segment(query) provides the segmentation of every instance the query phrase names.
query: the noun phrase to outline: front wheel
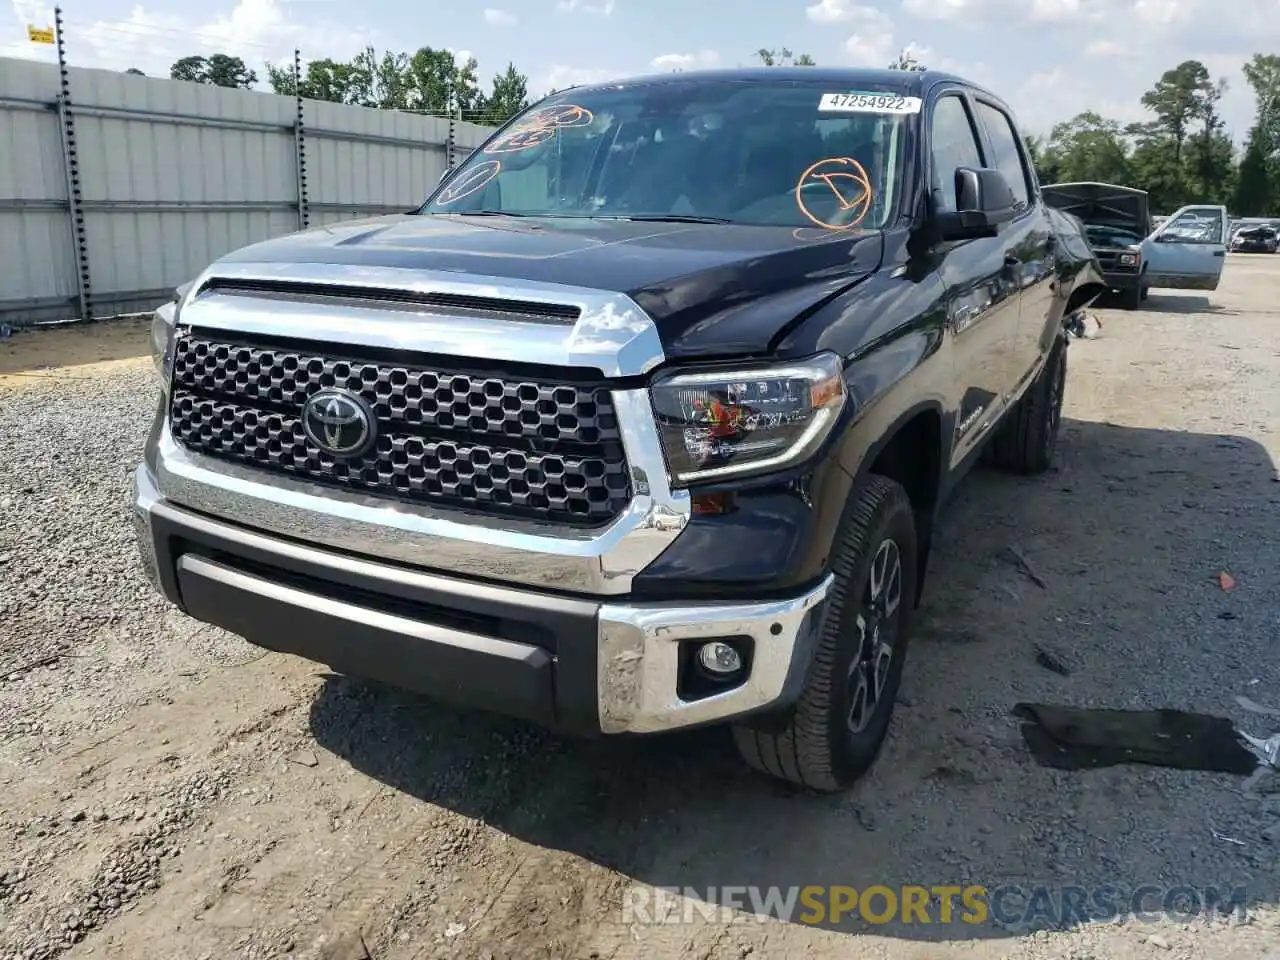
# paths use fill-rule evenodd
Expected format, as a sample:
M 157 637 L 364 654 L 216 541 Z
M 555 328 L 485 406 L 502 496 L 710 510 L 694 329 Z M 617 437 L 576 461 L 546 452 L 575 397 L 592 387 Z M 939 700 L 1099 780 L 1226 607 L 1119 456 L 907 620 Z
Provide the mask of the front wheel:
M 833 563 L 834 580 L 826 604 L 818 641 L 802 693 L 783 730 L 768 732 L 748 726 L 735 726 L 733 733 L 740 755 L 753 767 L 777 778 L 820 791 L 835 792 L 848 788 L 871 767 L 885 739 L 902 674 L 916 594 L 917 544 L 913 508 L 903 487 L 887 478 L 873 474 L 854 494 L 845 528 L 836 548 Z
M 1060 429 L 1067 368 L 1067 343 L 1065 338 L 1058 338 L 1042 370 L 1012 410 L 1008 412 L 996 435 L 990 440 L 990 458 L 997 467 L 1019 474 L 1035 474 L 1044 472 L 1051 465 Z

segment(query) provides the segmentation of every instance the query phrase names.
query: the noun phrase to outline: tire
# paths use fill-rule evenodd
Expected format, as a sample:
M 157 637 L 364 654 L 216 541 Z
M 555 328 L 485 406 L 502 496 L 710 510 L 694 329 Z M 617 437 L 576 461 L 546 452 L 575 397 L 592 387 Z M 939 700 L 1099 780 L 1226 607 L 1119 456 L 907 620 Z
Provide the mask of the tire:
M 1122 305 L 1125 310 L 1136 310 L 1140 308 L 1143 298 L 1143 291 L 1140 285 L 1124 291 L 1122 295 Z
M 903 487 L 890 479 L 873 474 L 852 496 L 844 528 L 834 552 L 833 579 L 816 647 L 801 695 L 780 732 L 735 725 L 732 736 L 741 755 L 750 766 L 776 778 L 822 792 L 837 792 L 852 786 L 873 764 L 885 739 L 901 678 L 915 605 L 917 576 L 917 537 L 913 507 Z M 879 696 L 857 699 L 859 687 L 866 692 L 879 685 Z M 873 583 L 880 582 L 879 595 L 873 596 Z M 872 580 L 873 570 L 879 571 L 877 582 Z
M 1018 474 L 1036 474 L 1044 472 L 1051 464 L 1061 426 L 1061 414 L 1067 367 L 1067 346 L 1065 338 L 1059 338 L 1043 368 L 1025 394 L 1007 415 L 990 443 L 990 462 L 1001 469 Z

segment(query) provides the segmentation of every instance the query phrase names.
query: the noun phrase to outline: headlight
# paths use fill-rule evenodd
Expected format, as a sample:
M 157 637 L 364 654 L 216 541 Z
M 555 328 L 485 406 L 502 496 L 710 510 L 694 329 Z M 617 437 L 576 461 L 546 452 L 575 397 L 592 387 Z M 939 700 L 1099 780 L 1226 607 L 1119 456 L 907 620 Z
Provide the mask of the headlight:
M 161 306 L 154 312 L 151 328 L 151 343 L 153 359 L 157 373 L 163 384 L 167 387 L 172 372 L 177 308 L 179 301 L 175 300 Z
M 760 473 L 784 468 L 805 458 L 825 439 L 846 401 L 842 362 L 837 354 L 824 353 L 806 360 L 783 364 L 675 374 L 655 381 L 649 390 L 667 463 L 675 484 Z
M 1119 257 L 1119 265 L 1130 266 L 1136 265 L 1138 259 L 1136 254 L 1121 254 Z
M 173 300 L 161 306 L 154 312 L 151 330 L 151 341 L 153 360 L 163 385 L 167 388 L 172 373 L 175 332 L 179 306 L 192 285 L 191 281 L 176 288 Z

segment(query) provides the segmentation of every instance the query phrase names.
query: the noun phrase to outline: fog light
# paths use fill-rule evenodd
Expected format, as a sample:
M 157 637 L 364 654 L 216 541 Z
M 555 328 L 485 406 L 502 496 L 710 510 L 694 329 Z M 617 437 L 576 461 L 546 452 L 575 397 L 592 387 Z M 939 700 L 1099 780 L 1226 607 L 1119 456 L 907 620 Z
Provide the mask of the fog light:
M 709 674 L 721 678 L 726 678 L 740 671 L 743 666 L 743 661 L 737 650 L 727 643 L 716 641 L 712 641 L 703 645 L 699 651 L 699 661 L 701 665 Z

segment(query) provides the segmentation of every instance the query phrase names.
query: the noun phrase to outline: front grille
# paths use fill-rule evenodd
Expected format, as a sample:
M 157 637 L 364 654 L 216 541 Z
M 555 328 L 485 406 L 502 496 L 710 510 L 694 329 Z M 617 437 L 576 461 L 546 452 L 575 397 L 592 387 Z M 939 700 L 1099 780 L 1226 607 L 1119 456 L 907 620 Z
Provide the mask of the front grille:
M 328 484 L 411 501 L 583 526 L 607 523 L 625 508 L 631 495 L 618 424 L 609 391 L 601 385 L 558 382 L 421 366 L 394 359 L 345 355 L 317 345 L 253 343 L 183 331 L 176 341 L 169 421 L 175 440 L 192 451 Z M 378 437 L 368 454 L 340 460 L 319 449 L 304 433 L 301 418 L 304 401 L 318 390 L 336 387 L 358 393 L 373 407 Z

